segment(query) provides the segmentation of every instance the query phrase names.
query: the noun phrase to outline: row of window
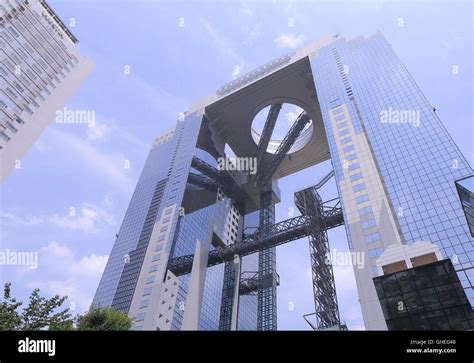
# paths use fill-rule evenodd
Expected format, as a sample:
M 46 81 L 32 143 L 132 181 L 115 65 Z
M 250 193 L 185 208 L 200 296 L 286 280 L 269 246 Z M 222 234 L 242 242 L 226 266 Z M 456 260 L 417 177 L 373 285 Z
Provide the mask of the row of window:
M 366 206 L 358 209 L 359 217 L 366 217 L 361 223 L 364 234 L 365 242 L 368 244 L 372 244 L 380 241 L 380 236 L 378 232 L 374 232 L 374 230 L 377 226 L 376 220 L 373 216 L 373 212 L 371 206 Z M 348 167 L 348 171 L 351 172 L 360 169 L 360 162 L 354 162 L 357 158 L 351 136 L 348 136 L 340 139 L 341 144 L 345 145 L 342 150 L 346 161 L 351 161 L 351 163 Z M 352 186 L 353 193 L 357 193 L 366 190 L 366 184 L 362 182 L 363 178 L 362 172 L 358 172 L 349 176 Z M 339 130 L 338 135 L 341 137 L 349 134 L 348 123 L 343 112 L 335 115 L 336 127 Z M 381 255 L 383 251 L 382 247 L 368 249 L 369 256 L 374 264 L 375 258 Z M 355 199 L 357 205 L 370 201 L 368 194 L 357 195 Z M 374 275 L 378 274 L 377 267 L 373 264 L 372 269 Z

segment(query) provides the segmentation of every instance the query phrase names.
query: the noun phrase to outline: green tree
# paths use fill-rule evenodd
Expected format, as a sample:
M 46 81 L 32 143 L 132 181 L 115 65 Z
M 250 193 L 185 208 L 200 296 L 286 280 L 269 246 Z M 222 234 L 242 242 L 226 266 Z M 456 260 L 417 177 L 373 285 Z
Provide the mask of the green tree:
M 29 297 L 29 303 L 20 314 L 17 309 L 24 303 L 18 301 L 11 296 L 11 283 L 5 283 L 3 297 L 0 303 L 0 330 L 23 330 L 27 331 L 38 330 L 68 330 L 73 329 L 74 323 L 68 308 L 63 310 L 59 310 L 67 298 L 67 296 L 61 297 L 60 295 L 56 295 L 50 299 L 40 296 L 39 289 L 35 289 Z
M 21 323 L 21 319 L 19 314 L 18 314 L 17 310 L 22 304 L 22 302 L 18 302 L 16 299 L 11 296 L 11 283 L 5 283 L 4 288 L 3 297 L 0 304 L 0 330 L 17 330 Z
M 73 324 L 68 308 L 58 312 L 55 312 L 57 308 L 61 307 L 67 298 L 67 296 L 62 297 L 58 295 L 56 295 L 50 299 L 47 299 L 39 295 L 39 289 L 35 289 L 29 297 L 29 304 L 23 311 L 21 318 L 21 325 L 20 330 L 28 331 L 29 330 L 41 330 L 48 328 L 51 330 L 64 330 L 64 328 Z
M 130 330 L 132 326 L 132 319 L 128 317 L 128 315 L 112 308 L 92 308 L 84 315 L 78 317 L 77 322 L 77 329 L 80 330 Z

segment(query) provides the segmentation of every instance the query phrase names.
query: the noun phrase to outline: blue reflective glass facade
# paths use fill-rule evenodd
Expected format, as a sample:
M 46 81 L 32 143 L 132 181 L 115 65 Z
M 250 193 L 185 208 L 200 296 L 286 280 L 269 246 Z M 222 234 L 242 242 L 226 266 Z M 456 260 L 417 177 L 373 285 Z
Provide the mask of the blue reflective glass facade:
M 404 243 L 411 244 L 417 241 L 430 241 L 438 245 L 445 257 L 451 258 L 471 304 L 474 304 L 473 281 L 467 278 L 473 274 L 474 252 L 474 240 L 470 234 L 456 189 L 455 181 L 473 174 L 472 169 L 440 121 L 434 109 L 426 99 L 390 45 L 381 34 L 376 34 L 368 38 L 357 38 L 351 41 L 341 38 L 319 50 L 316 57 L 310 60 L 318 97 L 330 146 L 331 155 L 337 182 L 344 180 L 343 163 L 338 154 L 338 148 L 334 135 L 335 131 L 328 115 L 331 109 L 342 104 L 347 105 L 355 134 L 365 133 L 385 189 L 391 208 Z M 344 150 L 346 156 L 363 165 L 365 156 L 355 154 L 352 149 Z M 349 244 L 352 236 L 348 232 Z
M 146 217 L 150 207 L 157 184 L 167 180 L 167 173 L 169 164 L 169 160 L 163 157 L 163 154 L 172 154 L 172 143 L 168 143 L 156 148 L 152 148 L 146 161 L 141 175 L 134 192 L 120 229 L 111 252 L 104 272 L 95 295 L 92 305 L 98 307 L 107 306 L 111 306 L 126 263 L 131 262 L 130 253 L 136 249 L 142 232 Z

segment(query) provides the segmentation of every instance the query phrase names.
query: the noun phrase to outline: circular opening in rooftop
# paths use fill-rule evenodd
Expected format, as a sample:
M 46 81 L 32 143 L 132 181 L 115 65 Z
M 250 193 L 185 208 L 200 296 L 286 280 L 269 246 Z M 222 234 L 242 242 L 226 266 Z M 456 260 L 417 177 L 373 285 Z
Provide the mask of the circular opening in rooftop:
M 275 154 L 282 141 L 288 133 L 300 114 L 305 110 L 300 107 L 291 103 L 283 103 L 278 115 L 272 135 L 266 151 L 271 154 Z M 263 129 L 271 108 L 271 105 L 265 107 L 257 113 L 253 120 L 251 128 L 251 133 L 254 141 L 258 146 Z M 313 133 L 313 124 L 312 120 L 304 126 L 304 128 L 287 154 L 295 153 L 305 147 L 309 142 Z

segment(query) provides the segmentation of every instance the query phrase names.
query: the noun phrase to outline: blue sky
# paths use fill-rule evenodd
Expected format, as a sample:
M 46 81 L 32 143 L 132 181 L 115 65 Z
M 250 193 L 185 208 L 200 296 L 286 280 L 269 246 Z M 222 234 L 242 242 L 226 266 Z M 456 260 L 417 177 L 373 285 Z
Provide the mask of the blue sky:
M 95 110 L 96 126 L 51 123 L 23 160 L 21 169 L 15 170 L 1 186 L 1 248 L 22 251 L 39 251 L 39 266 L 35 271 L 26 267 L 0 266 L 0 282 L 12 281 L 15 295 L 25 300 L 33 288 L 38 287 L 47 295 L 57 293 L 68 295 L 78 313 L 88 309 L 151 143 L 155 136 L 174 123 L 178 115 L 194 100 L 206 95 L 232 79 L 237 65 L 242 74 L 290 50 L 322 36 L 340 33 L 347 38 L 374 33 L 377 29 L 382 31 L 431 103 L 455 141 L 473 166 L 474 159 L 472 109 L 472 1 L 409 1 L 387 2 L 357 1 L 193 1 L 49 0 L 50 4 L 67 25 L 72 17 L 76 24 L 71 30 L 79 40 L 80 51 L 94 60 L 95 68 L 66 106 L 70 109 Z M 279 329 L 309 329 L 301 316 L 313 311 L 308 245 L 305 239 L 278 248 L 278 269 L 281 279 L 278 295 Z M 351 329 L 363 328 L 351 266 L 336 266 L 335 271 L 341 315 Z M 288 218 L 293 192 L 317 182 L 331 167 L 327 162 L 280 181 L 280 188 L 288 191 L 277 208 L 277 220 Z M 343 227 L 329 233 L 331 248 L 348 250 Z M 334 197 L 334 189 L 329 186 L 322 196 Z M 453 74 L 453 65 L 458 65 L 459 74 Z M 124 66 L 130 66 L 130 74 L 124 74 Z M 76 215 L 70 216 L 70 209 L 75 207 Z

